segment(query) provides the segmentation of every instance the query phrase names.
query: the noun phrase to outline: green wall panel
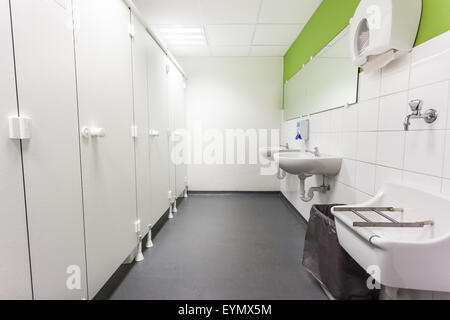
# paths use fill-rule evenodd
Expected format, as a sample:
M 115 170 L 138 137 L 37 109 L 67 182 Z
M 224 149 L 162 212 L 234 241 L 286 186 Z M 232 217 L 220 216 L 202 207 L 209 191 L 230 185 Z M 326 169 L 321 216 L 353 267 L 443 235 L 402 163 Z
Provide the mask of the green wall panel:
M 433 38 L 449 30 L 450 30 L 450 0 L 423 0 L 423 7 L 421 23 L 416 41 L 416 46 Z
M 301 66 L 307 62 L 311 56 L 314 56 L 327 44 L 347 26 L 358 5 L 361 0 L 323 0 L 323 1 L 286 54 L 284 58 L 284 81 L 289 79 L 300 70 Z M 418 45 L 449 30 L 450 28 L 450 0 L 423 0 L 423 10 L 421 23 L 416 43 Z

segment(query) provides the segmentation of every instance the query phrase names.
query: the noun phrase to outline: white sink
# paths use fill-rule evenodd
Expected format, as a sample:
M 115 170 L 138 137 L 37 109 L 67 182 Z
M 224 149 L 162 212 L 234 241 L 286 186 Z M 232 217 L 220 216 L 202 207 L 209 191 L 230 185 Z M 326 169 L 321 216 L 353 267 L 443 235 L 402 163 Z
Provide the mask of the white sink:
M 341 168 L 342 162 L 342 158 L 340 157 L 326 155 L 322 155 L 318 157 L 312 154 L 304 152 L 294 152 L 290 153 L 278 153 L 274 155 L 274 160 L 279 164 L 280 168 L 289 173 L 295 175 L 319 175 L 334 176 L 338 174 Z
M 288 149 L 284 148 L 279 148 L 275 147 L 273 148 L 270 147 L 266 148 L 261 148 L 260 151 L 260 155 L 266 159 L 271 161 L 275 161 L 274 159 L 274 155 L 278 153 L 283 153 L 298 152 L 299 150 Z
M 370 266 L 378 266 L 380 270 L 380 283 L 388 287 L 432 291 L 450 292 L 450 197 L 430 193 L 400 184 L 386 183 L 375 197 L 368 202 L 349 206 L 353 207 L 390 207 L 403 208 L 405 212 L 390 212 L 386 214 L 400 222 L 410 222 L 433 221 L 434 225 L 428 225 L 422 228 L 393 228 L 371 227 L 354 227 L 352 223 L 364 221 L 352 212 L 340 212 L 333 208 L 332 212 L 335 216 L 337 232 L 340 244 L 365 270 Z M 367 217 L 374 222 L 387 222 L 387 220 L 376 214 L 362 212 Z

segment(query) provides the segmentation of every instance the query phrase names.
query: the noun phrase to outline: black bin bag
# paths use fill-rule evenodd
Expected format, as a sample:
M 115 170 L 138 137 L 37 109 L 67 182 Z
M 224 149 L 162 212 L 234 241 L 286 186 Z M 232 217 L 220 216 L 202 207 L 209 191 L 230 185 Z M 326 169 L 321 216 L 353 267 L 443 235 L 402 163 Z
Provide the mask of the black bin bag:
M 372 300 L 378 298 L 378 291 L 368 289 L 367 282 L 369 276 L 366 272 L 340 245 L 338 241 L 334 217 L 331 212 L 331 208 L 337 205 L 316 205 L 312 208 L 305 241 L 303 257 L 303 266 L 332 294 L 335 299 L 344 300 Z

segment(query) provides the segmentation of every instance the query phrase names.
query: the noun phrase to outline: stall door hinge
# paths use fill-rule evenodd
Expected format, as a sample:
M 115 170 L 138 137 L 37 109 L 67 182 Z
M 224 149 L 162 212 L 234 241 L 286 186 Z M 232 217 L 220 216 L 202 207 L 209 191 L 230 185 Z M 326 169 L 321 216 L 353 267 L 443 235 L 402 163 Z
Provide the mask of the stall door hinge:
M 22 116 L 11 116 L 13 117 L 9 117 L 9 138 L 15 140 L 27 140 L 31 139 L 31 118 Z
M 137 126 L 132 126 L 131 128 L 132 138 L 136 139 L 138 136 L 138 130 Z
M 135 36 L 135 26 L 132 24 L 130 24 L 129 27 L 129 34 L 131 38 L 134 38 Z
M 141 229 L 141 222 L 142 221 L 139 220 L 135 221 L 135 231 L 136 233 L 140 233 Z

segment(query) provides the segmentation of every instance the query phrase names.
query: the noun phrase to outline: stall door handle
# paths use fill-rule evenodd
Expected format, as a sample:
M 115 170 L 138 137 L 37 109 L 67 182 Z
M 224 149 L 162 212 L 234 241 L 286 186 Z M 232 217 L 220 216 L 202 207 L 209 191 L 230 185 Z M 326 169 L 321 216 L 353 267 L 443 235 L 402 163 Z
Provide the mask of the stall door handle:
M 158 137 L 160 136 L 160 132 L 159 131 L 155 129 L 151 129 L 149 133 L 150 136 L 153 137 Z
M 84 137 L 89 138 L 89 137 L 94 138 L 102 138 L 106 136 L 106 132 L 104 128 L 90 128 L 84 127 L 81 132 Z

